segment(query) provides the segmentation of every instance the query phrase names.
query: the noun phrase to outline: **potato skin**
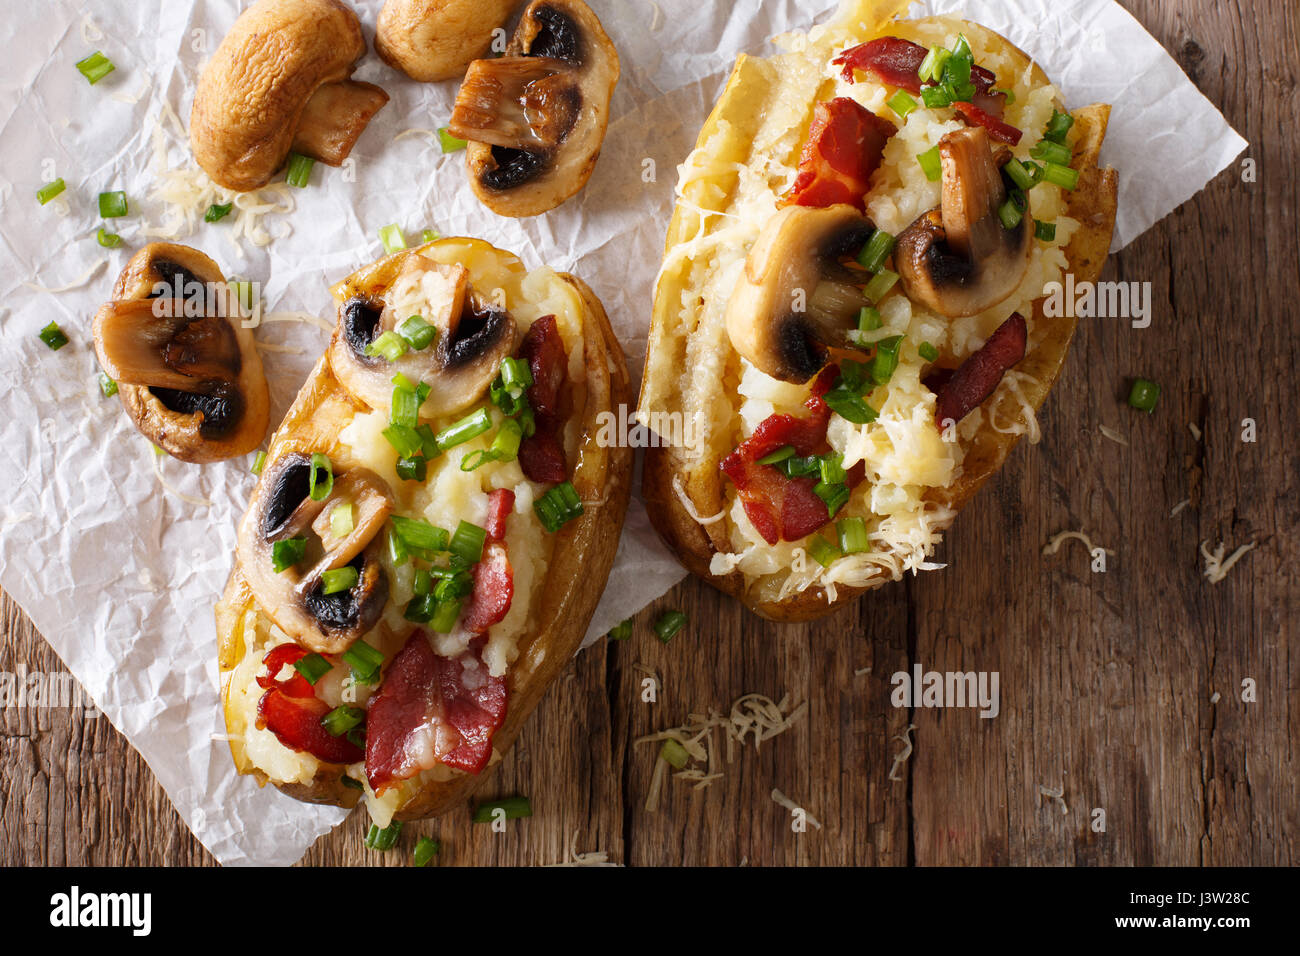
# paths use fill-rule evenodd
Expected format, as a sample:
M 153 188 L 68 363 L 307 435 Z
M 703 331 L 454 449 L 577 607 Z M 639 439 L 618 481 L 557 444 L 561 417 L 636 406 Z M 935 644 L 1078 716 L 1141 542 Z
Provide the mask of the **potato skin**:
M 577 652 L 615 556 L 629 497 L 634 453 L 629 447 L 604 448 L 599 445 L 597 415 L 631 401 L 631 388 L 624 355 L 601 304 L 586 284 L 569 274 L 559 276 L 576 289 L 584 301 L 583 344 L 586 374 L 580 414 L 584 429 L 571 481 L 586 505 L 584 514 L 559 530 L 545 580 L 538 585 L 541 598 L 534 629 L 519 641 L 519 655 L 507 672 L 509 703 L 506 720 L 493 739 L 495 753 L 504 756 L 546 690 Z M 341 425 L 356 409 L 322 357 L 271 443 L 268 461 L 293 450 L 328 447 Z M 237 566 L 216 609 L 220 669 L 225 675 L 244 657 L 239 622 L 255 601 Z M 464 799 L 490 775 L 491 766 L 479 775 L 460 774 L 450 780 L 430 784 L 396 814 L 396 820 L 412 820 L 440 814 Z M 301 801 L 351 807 L 358 803 L 359 791 L 342 783 L 344 765 L 324 764 L 309 784 L 275 784 L 279 789 Z M 266 775 L 248 764 L 236 739 L 230 742 L 237 769 L 267 783 Z M 223 698 L 228 731 L 237 738 L 242 727 L 230 704 L 228 685 Z M 360 275 L 386 275 L 394 270 L 393 262 L 385 260 Z
M 470 62 L 488 53 L 494 30 L 503 26 L 516 4 L 516 0 L 387 0 L 378 17 L 375 43 L 377 52 L 386 63 L 415 80 L 425 82 L 441 81 L 463 76 Z
M 643 466 L 642 493 L 652 525 L 687 570 L 720 591 L 736 598 L 761 617 L 778 622 L 806 621 L 827 615 L 886 582 L 883 578 L 864 588 L 839 587 L 832 602 L 823 589 L 810 589 L 779 600 L 774 581 L 765 578 L 747 582 L 741 571 L 715 576 L 709 570 L 712 557 L 726 546 L 725 536 L 711 532 L 691 517 L 674 485 L 679 485 L 692 501 L 725 502 L 722 476 L 715 466 L 690 462 L 679 448 L 648 448 Z M 1098 156 L 1111 107 L 1093 104 L 1073 111 L 1077 136 L 1073 166 L 1081 171 L 1079 186 L 1068 197 L 1069 215 L 1083 224 L 1065 250 L 1075 281 L 1096 282 L 1104 266 L 1115 221 L 1118 176 L 1114 169 L 1098 167 Z M 771 93 L 775 81 L 765 62 L 741 55 L 720 100 L 699 135 L 698 145 L 706 143 L 726 123 L 735 133 L 761 111 L 761 101 Z M 965 456 L 962 476 L 949 488 L 935 490 L 930 497 L 958 512 L 1000 467 L 1021 436 L 984 429 Z M 1035 378 L 1037 386 L 1025 389 L 1026 400 L 1040 409 L 1064 362 L 1077 320 L 1045 317 L 1040 299 L 1034 306 L 1036 326 L 1050 331 L 1016 368 Z M 642 405 L 652 381 L 661 393 L 654 406 L 670 405 L 655 368 L 657 354 L 667 363 L 680 361 L 685 352 L 683 336 L 674 326 L 670 311 L 660 303 L 678 301 L 684 289 L 661 276 L 650 336 Z M 1001 36 L 978 24 L 963 22 L 960 29 L 968 36 L 978 35 L 1003 48 L 1015 59 L 1019 72 L 1031 68 L 1038 83 L 1048 79 L 1030 57 Z M 667 251 L 692 232 L 679 206 L 668 232 Z M 743 142 L 729 142 L 723 147 L 741 157 L 747 152 Z

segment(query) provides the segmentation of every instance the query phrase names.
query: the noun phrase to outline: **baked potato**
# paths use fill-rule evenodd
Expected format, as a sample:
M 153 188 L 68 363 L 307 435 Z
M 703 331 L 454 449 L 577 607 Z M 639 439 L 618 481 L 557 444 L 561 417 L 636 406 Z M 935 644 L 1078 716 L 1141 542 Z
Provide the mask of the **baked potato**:
M 376 825 L 438 814 L 465 797 L 509 747 L 545 690 L 577 651 L 613 560 L 629 495 L 631 451 L 598 443 L 597 417 L 630 398 L 624 357 L 599 301 L 580 279 L 543 268 L 528 272 L 518 258 L 475 239 L 441 239 L 385 258 L 332 287 L 340 315 L 331 343 L 271 441 L 259 482 L 241 527 L 233 572 L 216 610 L 226 723 L 236 768 L 303 800 L 351 807 L 364 798 Z
M 1059 92 L 1029 56 L 989 29 L 949 17 L 896 20 L 908 3 L 851 3 L 836 21 L 786 44 L 790 51 L 765 60 L 742 55 L 683 168 L 656 293 L 638 419 L 661 434 L 645 460 L 643 492 L 654 527 L 690 571 L 770 620 L 817 618 L 908 571 L 934 570 L 933 550 L 962 507 L 999 467 L 1022 434 L 1037 440 L 1036 414 L 1061 369 L 1076 324 L 1072 317 L 1046 315 L 1045 295 L 1070 272 L 1076 284 L 1096 281 L 1104 264 L 1115 219 L 1117 173 L 1098 164 L 1110 107 L 1098 104 L 1066 112 Z

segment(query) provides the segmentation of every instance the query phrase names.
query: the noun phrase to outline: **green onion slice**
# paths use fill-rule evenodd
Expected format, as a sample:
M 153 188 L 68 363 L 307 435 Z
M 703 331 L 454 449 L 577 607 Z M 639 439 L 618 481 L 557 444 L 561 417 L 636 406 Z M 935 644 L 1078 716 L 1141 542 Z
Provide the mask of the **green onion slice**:
M 446 530 L 432 525 L 423 519 L 413 519 L 394 515 L 390 518 L 395 536 L 408 551 L 422 556 L 448 551 L 450 535 Z
M 486 529 L 466 521 L 461 520 L 455 532 L 452 536 L 448 548 L 452 555 L 460 558 L 468 564 L 472 565 L 481 561 L 486 539 Z
M 331 461 L 325 454 L 313 453 L 311 457 L 309 479 L 309 496 L 311 500 L 319 502 L 327 500 L 333 489 L 334 478 Z
M 110 398 L 118 393 L 118 387 L 117 382 L 105 373 L 101 372 L 98 377 L 98 382 L 102 393 L 105 398 Z
M 895 237 L 882 229 L 876 229 L 867 243 L 861 251 L 857 258 L 858 263 L 871 273 L 877 273 L 881 271 L 886 260 L 894 248 Z
M 39 332 L 37 337 L 54 352 L 69 344 L 69 339 L 55 321 L 51 322 Z
M 1044 164 L 1043 180 L 1068 190 L 1073 190 L 1078 186 L 1079 171 L 1049 161 Z
M 917 109 L 918 103 L 907 91 L 900 89 L 887 101 L 887 105 L 902 119 L 906 119 L 909 114 Z
M 841 551 L 836 545 L 832 544 L 820 535 L 816 535 L 809 541 L 808 553 L 811 557 L 824 567 L 828 567 L 841 556 Z
M 865 521 L 862 517 L 847 517 L 838 521 L 836 525 L 841 550 L 845 554 L 869 552 L 871 548 Z
M 321 718 L 321 723 L 329 733 L 336 737 L 344 735 L 361 724 L 365 716 L 365 712 L 362 708 L 346 705 L 342 705 L 331 711 Z
M 833 517 L 848 501 L 850 497 L 850 491 L 846 485 L 841 483 L 827 483 L 823 481 L 816 484 L 813 491 L 826 504 L 830 516 Z
M 773 465 L 786 460 L 795 456 L 796 451 L 794 446 L 788 445 L 782 447 L 771 453 L 758 459 L 758 464 L 763 465 Z
M 429 622 L 430 628 L 436 632 L 445 634 L 453 631 L 459 616 L 462 605 L 462 600 L 438 600 L 433 614 Z
M 386 851 L 391 849 L 395 844 L 403 826 L 403 822 L 395 821 L 388 827 L 381 830 L 376 824 L 371 824 L 365 842 L 367 848 L 379 851 Z
M 583 505 L 571 482 L 566 481 L 549 489 L 541 498 L 535 500 L 533 504 L 534 509 L 546 530 L 553 533 L 569 521 L 583 514 Z
M 870 374 L 873 381 L 878 385 L 884 385 L 889 382 L 897 368 L 901 344 L 903 340 L 903 336 L 894 336 L 877 342 L 876 353 L 870 365 Z
M 386 252 L 391 254 L 407 248 L 404 237 L 400 228 L 397 224 L 390 224 L 380 229 L 379 236 Z
M 409 347 L 407 341 L 395 332 L 385 331 L 366 347 L 364 351 L 368 357 L 383 357 L 390 362 L 394 362 L 406 353 Z
M 354 679 L 359 683 L 372 684 L 376 682 L 384 659 L 382 653 L 364 641 L 356 641 L 343 655 L 343 660 L 351 666 Z
M 932 363 L 938 359 L 939 353 L 936 347 L 931 342 L 923 342 L 918 348 L 918 353 L 922 359 Z
M 413 853 L 413 862 L 416 867 L 426 867 L 440 852 L 440 842 L 434 839 L 425 837 L 418 841 Z
M 98 195 L 98 208 L 101 218 L 116 218 L 126 216 L 128 212 L 128 202 L 124 191 L 113 191 L 111 192 L 103 192 Z
M 404 481 L 423 482 L 427 480 L 427 460 L 422 455 L 412 457 L 400 457 L 396 463 L 395 469 L 399 478 Z
M 877 305 L 899 280 L 899 275 L 895 272 L 882 268 L 867 284 L 863 290 L 864 296 Z
M 42 186 L 37 192 L 37 197 L 40 204 L 44 205 L 62 193 L 66 187 L 65 181 L 61 178 L 56 179 Z
M 115 65 L 99 51 L 94 51 L 93 53 L 81 60 L 76 62 L 76 67 L 92 86 L 115 70 Z
M 286 184 L 296 188 L 306 188 L 309 184 L 310 176 L 315 163 L 314 159 L 291 151 L 289 155 L 286 176 Z
M 940 180 L 942 175 L 942 163 L 938 145 L 927 151 L 917 154 L 916 158 L 928 180 L 934 182 Z
M 273 545 L 273 568 L 276 573 L 280 573 L 299 563 L 305 555 L 307 542 L 305 537 L 277 540 Z
M 667 644 L 671 641 L 687 622 L 687 615 L 680 611 L 674 610 L 663 613 L 655 622 L 653 628 L 657 637 L 661 643 Z
M 326 596 L 351 590 L 359 582 L 359 573 L 355 567 L 345 566 L 340 568 L 326 571 L 321 574 L 322 594 Z
M 658 756 L 671 766 L 678 770 L 684 769 L 689 761 L 690 757 L 684 746 L 677 740 L 669 738 L 664 740 Z
M 204 221 L 208 223 L 214 223 L 219 221 L 226 217 L 231 211 L 233 207 L 233 203 L 228 203 L 224 204 L 213 204 L 209 206 L 204 215 Z
M 467 141 L 458 138 L 451 134 L 446 126 L 438 129 L 438 137 L 442 152 L 446 154 L 466 149 Z
M 497 810 L 503 811 L 506 819 L 518 819 L 532 816 L 532 809 L 529 799 L 525 797 L 512 797 L 503 799 L 481 803 L 476 806 L 472 818 L 474 823 L 490 823 L 494 821 L 494 815 Z
M 415 456 L 423 450 L 423 444 L 417 430 L 408 426 L 393 424 L 386 428 L 381 433 L 401 457 L 408 458 Z
M 263 451 L 259 451 L 250 470 L 254 475 L 261 475 L 267 460 L 267 452 Z
M 435 341 L 437 334 L 437 329 L 418 315 L 412 315 L 399 325 L 397 329 L 397 334 L 407 341 L 412 348 L 418 351 L 426 349 Z
M 293 666 L 310 684 L 314 685 L 327 673 L 332 669 L 331 663 L 319 653 L 311 653 L 295 662 Z
M 1063 144 L 1045 139 L 1034 145 L 1029 154 L 1035 159 L 1066 166 L 1070 165 L 1072 153 L 1069 147 Z
M 355 529 L 353 505 L 349 502 L 344 502 L 335 506 L 330 512 L 330 527 L 332 537 L 339 539 L 346 538 Z
M 1036 221 L 1035 226 L 1035 232 L 1036 238 L 1045 242 L 1054 242 L 1056 237 L 1056 232 L 1057 228 L 1056 223 Z
M 106 231 L 102 226 L 97 232 L 97 241 L 100 246 L 106 248 L 116 248 L 121 246 L 123 241 L 120 235 Z
M 488 409 L 484 407 L 437 433 L 436 438 L 437 447 L 442 451 L 462 444 L 486 432 L 491 428 L 492 422 Z
M 1044 132 L 1044 139 L 1057 143 L 1064 144 L 1070 129 L 1074 123 L 1073 115 L 1054 110 L 1053 115 Z
M 633 623 L 631 619 L 626 619 L 614 626 L 608 633 L 608 637 L 613 640 L 622 641 L 629 639 L 633 632 Z
M 1157 383 L 1143 378 L 1137 378 L 1133 382 L 1128 399 L 1128 404 L 1133 408 L 1151 413 L 1153 413 L 1161 393 L 1161 388 Z

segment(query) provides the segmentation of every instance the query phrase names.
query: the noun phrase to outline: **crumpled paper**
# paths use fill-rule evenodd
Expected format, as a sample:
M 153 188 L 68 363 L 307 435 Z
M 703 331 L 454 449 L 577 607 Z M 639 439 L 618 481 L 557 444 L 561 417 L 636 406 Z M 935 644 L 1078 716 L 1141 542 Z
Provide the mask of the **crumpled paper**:
M 220 714 L 212 606 L 228 574 L 238 521 L 254 483 L 247 459 L 199 468 L 157 456 L 113 400 L 100 396 L 89 321 L 129 255 L 146 241 L 139 229 L 165 220 L 165 206 L 147 199 L 157 180 L 150 167 L 152 129 L 161 124 L 170 140 L 169 165 L 191 162 L 182 136 L 165 114 L 165 104 L 185 123 L 199 70 L 245 4 L 216 0 L 189 4 L 53 0 L 36 16 L 0 23 L 0 170 L 0 252 L 4 309 L 0 313 L 0 462 L 11 479 L 0 505 L 0 585 L 19 602 L 108 718 L 138 748 L 192 831 L 222 863 L 289 864 L 346 813 L 298 803 L 233 772 Z M 652 296 L 679 163 L 688 154 L 738 52 L 770 53 L 770 37 L 824 20 L 834 0 L 590 0 L 621 53 L 623 71 L 603 156 L 587 189 L 556 212 L 524 222 L 497 218 L 479 206 L 466 184 L 462 155 L 443 156 L 431 134 L 449 115 L 457 84 L 416 84 L 388 69 L 370 50 L 355 78 L 381 84 L 392 97 L 353 150 L 355 176 L 317 165 L 309 189 L 294 192 L 294 211 L 265 220 L 275 240 L 264 248 L 230 242 L 228 224 L 204 225 L 180 239 L 208 251 L 230 275 L 261 281 L 268 313 L 305 312 L 334 321 L 327 285 L 382 254 L 377 230 L 396 222 L 410 238 L 426 228 L 481 237 L 521 255 L 530 268 L 545 263 L 583 276 L 603 299 L 636 373 L 641 369 Z M 930 0 L 912 12 L 959 12 L 1004 33 L 1042 62 L 1074 106 L 1098 100 L 1115 104 L 1103 158 L 1121 170 L 1118 250 L 1201 188 L 1246 146 L 1154 40 L 1112 0 Z M 635 499 L 608 587 L 589 634 L 592 640 L 675 584 L 683 572 L 657 541 Z M 277 423 L 327 341 L 325 330 L 303 323 L 266 323 L 259 329 Z M 96 48 L 113 60 L 118 70 L 91 88 L 73 65 Z M 95 194 L 118 188 L 131 198 L 129 217 L 100 223 Z M 36 336 L 53 319 L 72 342 L 54 354 Z M 42 208 L 35 189 L 58 175 L 68 183 L 64 196 Z M 380 0 L 353 0 L 371 42 Z M 127 240 L 120 250 L 103 250 L 94 239 L 102 223 Z

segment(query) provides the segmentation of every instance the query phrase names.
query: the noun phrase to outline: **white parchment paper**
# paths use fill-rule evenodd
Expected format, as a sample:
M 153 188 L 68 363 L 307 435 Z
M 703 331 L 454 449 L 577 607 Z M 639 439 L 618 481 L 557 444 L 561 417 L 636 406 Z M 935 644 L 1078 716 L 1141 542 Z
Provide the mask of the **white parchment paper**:
M 289 864 L 345 814 L 302 804 L 236 776 L 221 732 L 212 607 L 228 572 L 238 521 L 254 482 L 247 460 L 198 468 L 157 456 L 113 401 L 99 395 L 89 321 L 130 254 L 146 241 L 139 230 L 165 219 L 165 207 L 147 199 L 157 180 L 150 168 L 152 130 L 160 125 L 170 138 L 169 165 L 191 162 L 168 110 L 187 122 L 194 83 L 207 58 L 245 4 L 227 0 L 143 4 L 135 0 L 49 0 L 37 17 L 16 0 L 2 0 L 15 16 L 0 18 L 0 427 L 0 468 L 10 478 L 0 499 L 0 585 L 18 601 L 107 716 L 141 753 L 194 833 L 224 863 Z M 530 267 L 545 263 L 583 276 L 603 300 L 636 372 L 642 367 L 652 294 L 679 163 L 688 154 L 738 52 L 771 53 L 770 36 L 824 20 L 835 0 L 590 0 L 620 51 L 623 68 L 604 154 L 586 191 L 550 215 L 522 222 L 497 218 L 478 205 L 466 183 L 461 154 L 444 157 L 428 132 L 447 120 L 457 85 L 411 83 L 369 54 L 355 77 L 381 84 L 392 98 L 357 143 L 353 176 L 317 165 L 310 189 L 294 191 L 292 212 L 265 220 L 275 240 L 265 248 L 229 240 L 229 223 L 203 225 L 181 239 L 213 255 L 229 275 L 261 281 L 269 312 L 302 311 L 334 321 L 327 285 L 382 254 L 377 230 L 395 222 L 412 238 L 422 229 L 478 236 L 520 254 Z M 1006 34 L 1043 63 L 1073 106 L 1101 100 L 1115 104 L 1103 159 L 1121 170 L 1117 250 L 1199 190 L 1246 146 L 1150 36 L 1112 0 L 930 0 L 913 12 L 959 12 Z M 608 589 L 588 637 L 597 637 L 670 587 L 683 573 L 654 538 L 640 503 L 634 500 Z M 326 331 L 303 323 L 274 323 L 259 329 L 277 423 L 327 341 Z M 127 241 L 115 251 L 97 245 L 96 193 L 117 188 L 130 197 L 131 215 L 108 224 Z M 118 71 L 91 88 L 73 66 L 95 48 L 112 58 Z M 72 343 L 54 354 L 35 335 L 55 319 Z M 33 194 L 56 175 L 68 183 L 63 198 L 41 207 Z M 371 40 L 380 0 L 353 0 Z

